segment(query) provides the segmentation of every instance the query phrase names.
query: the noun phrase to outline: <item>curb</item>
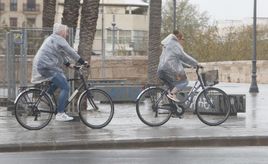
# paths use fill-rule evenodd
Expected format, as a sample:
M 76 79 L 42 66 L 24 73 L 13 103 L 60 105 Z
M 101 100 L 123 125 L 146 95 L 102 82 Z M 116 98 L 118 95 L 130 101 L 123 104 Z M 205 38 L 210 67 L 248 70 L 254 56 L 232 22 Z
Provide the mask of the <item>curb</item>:
M 195 137 L 191 138 L 163 138 L 145 139 L 125 140 L 103 141 L 93 141 L 83 142 L 79 141 L 61 142 L 54 143 L 52 142 L 32 143 L 10 144 L 0 144 L 0 152 L 17 152 L 32 151 L 67 150 L 75 150 L 98 149 L 124 149 L 145 148 L 168 147 L 220 147 L 225 146 L 223 147 L 234 146 L 268 146 L 268 136 L 239 136 L 237 137 L 205 137 L 199 138 Z

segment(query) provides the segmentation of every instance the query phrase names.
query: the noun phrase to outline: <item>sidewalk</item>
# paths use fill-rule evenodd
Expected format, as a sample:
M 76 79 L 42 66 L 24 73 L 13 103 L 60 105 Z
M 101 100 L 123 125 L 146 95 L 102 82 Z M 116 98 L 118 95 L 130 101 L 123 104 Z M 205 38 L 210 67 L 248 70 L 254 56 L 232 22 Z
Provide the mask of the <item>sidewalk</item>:
M 246 113 L 240 113 L 236 116 L 232 116 L 222 125 L 215 127 L 211 127 L 204 124 L 195 115 L 185 115 L 183 119 L 173 118 L 163 126 L 154 128 L 144 125 L 137 117 L 134 103 L 130 104 L 115 104 L 115 114 L 113 119 L 109 125 L 102 129 L 90 129 L 81 122 L 61 122 L 51 121 L 48 126 L 38 131 L 30 131 L 23 128 L 18 124 L 14 116 L 3 107 L 0 107 L 0 152 L 17 151 L 51 150 L 62 149 L 86 149 L 109 148 L 125 148 L 146 147 L 169 146 L 259 146 L 268 145 L 268 98 L 268 84 L 258 85 L 260 93 L 256 95 L 252 95 L 248 93 L 250 84 L 220 84 L 216 86 L 219 87 L 229 94 L 246 94 Z

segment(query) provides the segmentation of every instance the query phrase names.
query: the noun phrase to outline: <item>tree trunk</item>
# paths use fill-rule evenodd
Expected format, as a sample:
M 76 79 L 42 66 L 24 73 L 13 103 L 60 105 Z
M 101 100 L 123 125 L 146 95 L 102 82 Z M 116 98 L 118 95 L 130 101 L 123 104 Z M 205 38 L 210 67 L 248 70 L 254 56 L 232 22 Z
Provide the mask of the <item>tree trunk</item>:
M 151 84 L 155 84 L 159 83 L 159 81 L 157 75 L 157 69 L 159 61 L 159 57 L 161 54 L 161 45 L 160 41 L 161 39 L 160 35 L 161 29 L 161 11 L 162 1 L 160 0 L 152 0 L 150 1 L 150 5 L 149 28 L 149 43 L 148 62 L 148 83 Z
M 43 3 L 43 18 L 42 16 L 43 24 L 43 28 L 51 28 L 53 27 L 56 11 L 56 0 L 44 0 Z
M 62 20 L 62 24 L 66 25 L 71 28 L 73 29 L 73 38 L 75 38 L 76 30 L 78 21 L 80 5 L 80 0 L 65 0 L 64 4 L 64 8 Z
M 93 42 L 96 31 L 97 22 L 99 9 L 99 1 L 101 0 L 84 0 L 83 2 L 81 14 L 81 20 L 80 35 L 80 39 L 78 48 L 78 52 L 83 58 L 84 59 L 90 63 L 91 59 L 92 50 Z

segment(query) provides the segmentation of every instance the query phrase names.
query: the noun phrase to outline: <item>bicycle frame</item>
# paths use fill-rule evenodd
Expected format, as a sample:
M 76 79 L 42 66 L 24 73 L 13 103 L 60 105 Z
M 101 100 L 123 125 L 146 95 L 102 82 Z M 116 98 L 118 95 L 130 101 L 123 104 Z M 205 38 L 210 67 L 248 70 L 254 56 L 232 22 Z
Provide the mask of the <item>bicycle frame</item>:
M 181 105 L 186 105 L 183 107 L 188 108 L 189 108 L 192 103 L 195 96 L 195 94 L 198 90 L 199 89 L 205 90 L 206 88 L 204 84 L 204 82 L 200 75 L 199 70 L 200 67 L 197 67 L 196 70 L 197 80 L 196 80 L 194 85 L 191 89 L 190 91 L 185 98 L 186 99 L 184 99 L 177 103 Z M 208 101 L 208 103 L 210 103 L 212 105 L 211 101 L 209 99 L 206 95 L 205 93 L 205 96 Z M 201 93 L 200 91 L 199 93 Z
M 82 70 L 83 66 L 74 66 L 74 68 L 79 74 L 79 78 L 77 79 L 68 79 L 68 81 L 76 81 L 80 80 L 82 81 L 78 88 L 73 91 L 71 95 L 67 100 L 66 105 L 65 103 L 65 108 L 69 105 L 72 100 L 76 97 L 80 90 L 84 90 L 85 91 L 89 90 L 90 86 L 90 84 L 86 82 L 86 81 L 83 75 Z M 97 108 L 96 104 L 90 99 L 88 99 L 89 103 L 95 108 Z M 56 102 L 55 100 L 55 96 L 53 93 L 53 98 L 54 102 Z
M 230 113 L 230 109 L 228 105 L 229 103 L 228 96 L 225 92 L 218 88 L 207 85 L 205 85 L 205 79 L 203 79 L 201 72 L 199 74 L 199 67 L 196 67 L 196 71 L 197 79 L 193 85 L 184 95 L 179 95 L 183 93 L 181 92 L 178 93 L 177 97 L 179 101 L 172 100 L 168 95 L 170 88 L 166 87 L 164 88 L 160 86 L 152 86 L 147 88 L 141 92 L 137 98 L 136 103 L 136 111 L 139 118 L 143 123 L 153 127 L 160 126 L 164 124 L 173 116 L 181 118 L 185 111 L 189 109 L 190 114 L 192 112 L 197 115 L 200 120 L 204 123 L 211 126 L 215 126 L 219 125 L 225 121 L 228 117 Z M 221 101 L 224 103 L 222 105 Z
M 179 102 L 171 102 L 179 105 L 183 105 L 184 108 L 189 108 L 193 101 L 196 93 L 198 90 L 198 89 L 202 88 L 202 90 L 206 90 L 204 89 L 206 88 L 199 72 L 199 68 L 201 67 L 197 67 L 196 70 L 197 79 L 194 84 L 194 85 L 188 93 L 184 99 Z M 156 106 L 158 106 L 159 102 L 163 99 L 163 96 L 167 94 L 169 89 L 165 89 L 164 92 L 161 93 L 161 95 L 154 104 Z M 152 86 L 147 88 L 138 95 L 137 100 L 139 99 L 143 92 L 152 88 L 157 88 L 156 86 Z M 209 102 L 211 105 L 210 99 Z M 206 98 L 208 99 L 207 96 Z

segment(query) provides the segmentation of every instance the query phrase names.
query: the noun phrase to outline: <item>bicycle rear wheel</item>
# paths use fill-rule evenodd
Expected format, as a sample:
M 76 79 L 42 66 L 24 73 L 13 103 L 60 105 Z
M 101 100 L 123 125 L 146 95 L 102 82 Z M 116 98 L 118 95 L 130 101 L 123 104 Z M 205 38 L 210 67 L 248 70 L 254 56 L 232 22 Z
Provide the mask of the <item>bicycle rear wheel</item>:
M 42 91 L 38 89 L 30 89 L 21 93 L 18 97 L 15 102 L 15 116 L 20 125 L 25 128 L 29 130 L 38 130 L 43 128 L 49 123 L 52 118 L 53 113 L 53 105 L 48 95 L 44 94 L 43 96 L 40 96 Z
M 198 96 L 196 100 L 195 109 L 197 115 L 200 120 L 204 123 L 211 126 L 216 126 L 221 124 L 226 121 L 230 114 L 230 102 L 228 96 L 225 92 L 220 89 L 212 87 L 208 88 L 207 88 L 201 92 Z
M 149 126 L 160 126 L 166 123 L 170 118 L 172 114 L 172 112 L 170 109 L 170 100 L 165 96 L 167 95 L 163 94 L 164 90 L 160 88 L 148 88 L 140 94 L 136 102 L 136 111 L 139 118 L 142 122 Z
M 89 127 L 95 129 L 99 129 L 104 127 L 109 124 L 113 117 L 114 113 L 114 105 L 111 98 L 110 97 L 105 91 L 98 89 L 91 89 L 82 93 L 79 99 L 78 103 L 79 115 L 83 123 Z

